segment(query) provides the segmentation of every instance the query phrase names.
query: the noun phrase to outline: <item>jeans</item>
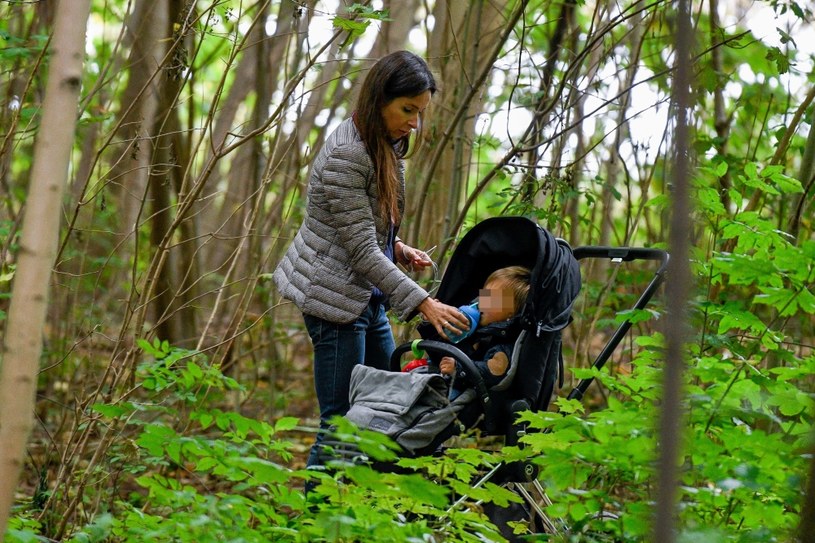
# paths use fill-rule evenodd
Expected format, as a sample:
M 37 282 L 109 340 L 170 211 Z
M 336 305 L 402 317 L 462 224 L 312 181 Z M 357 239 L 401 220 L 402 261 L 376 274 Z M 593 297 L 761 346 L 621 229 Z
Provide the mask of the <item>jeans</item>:
M 378 302 L 372 301 L 356 321 L 346 324 L 338 324 L 316 317 L 304 314 L 304 320 L 314 348 L 314 378 L 316 393 L 320 409 L 320 431 L 312 448 L 306 466 L 317 465 L 319 449 L 331 417 L 344 414 L 350 409 L 349 394 L 351 373 L 355 365 L 360 364 L 381 369 L 388 369 L 390 357 L 395 348 L 392 330 L 383 305 Z

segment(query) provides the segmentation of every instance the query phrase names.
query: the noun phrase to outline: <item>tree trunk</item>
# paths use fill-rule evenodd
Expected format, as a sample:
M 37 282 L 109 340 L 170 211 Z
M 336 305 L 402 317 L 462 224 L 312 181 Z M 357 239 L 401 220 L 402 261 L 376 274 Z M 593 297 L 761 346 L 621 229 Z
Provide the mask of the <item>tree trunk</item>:
M 658 454 L 655 517 L 652 541 L 671 543 L 677 540 L 677 503 L 680 480 L 680 465 L 683 452 L 684 414 L 685 407 L 682 397 L 688 322 L 688 303 L 691 291 L 690 248 L 690 202 L 691 170 L 690 122 L 692 71 L 691 59 L 693 34 L 690 0 L 680 0 L 677 5 L 676 54 L 676 75 L 673 84 L 673 106 L 676 115 L 672 174 L 673 192 L 672 214 L 670 219 L 669 246 L 672 255 L 667 269 L 671 280 L 667 282 L 666 296 L 670 303 L 666 325 L 666 356 L 663 380 L 663 396 L 659 415 Z
M 417 10 L 419 5 L 419 0 L 384 0 L 384 7 L 389 13 L 390 21 L 382 25 L 376 41 L 371 51 L 371 57 L 380 58 L 390 53 L 403 48 L 407 42 L 410 31 L 415 27 Z
M 433 33 L 428 49 L 431 67 L 439 76 L 440 95 L 432 106 L 433 113 L 428 128 L 432 143 L 412 159 L 408 175 L 406 222 L 410 224 L 411 235 L 405 229 L 402 235 L 408 243 L 418 247 L 439 244 L 446 238 L 454 234 L 452 222 L 468 189 L 466 183 L 471 173 L 471 162 L 475 115 L 482 102 L 483 80 L 480 76 L 494 64 L 493 54 L 506 23 L 507 6 L 516 3 L 508 0 L 468 3 L 448 0 L 437 2 L 434 10 L 435 24 L 439 31 Z M 442 149 L 436 148 L 441 141 Z
M 90 0 L 58 3 L 52 46 L 51 66 L 42 110 L 43 114 L 35 147 L 29 194 L 23 225 L 18 264 L 3 345 L 0 372 L 0 465 L 0 542 L 4 536 L 17 482 L 20 475 L 27 442 L 33 423 L 32 416 L 47 305 L 50 275 L 57 248 L 61 201 L 67 179 L 75 128 L 84 54 L 85 33 L 90 7 Z
M 799 538 L 800 543 L 815 543 L 815 447 L 810 446 L 810 467 L 807 479 L 806 493 L 800 515 Z M 815 432 L 812 436 L 815 437 Z

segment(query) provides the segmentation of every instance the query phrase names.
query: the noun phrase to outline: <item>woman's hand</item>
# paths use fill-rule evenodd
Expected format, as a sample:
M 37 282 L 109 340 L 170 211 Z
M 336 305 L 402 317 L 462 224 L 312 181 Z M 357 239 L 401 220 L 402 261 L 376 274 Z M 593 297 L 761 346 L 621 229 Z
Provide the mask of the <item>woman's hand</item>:
M 427 297 L 419 304 L 418 309 L 426 321 L 432 324 L 438 333 L 443 337 L 449 340 L 448 331 L 458 335 L 469 329 L 470 323 L 466 316 L 459 310 L 452 306 L 447 305 L 431 297 Z
M 394 250 L 397 262 L 412 271 L 419 269 L 423 269 L 432 266 L 433 262 L 428 253 L 409 246 L 399 239 L 394 245 Z

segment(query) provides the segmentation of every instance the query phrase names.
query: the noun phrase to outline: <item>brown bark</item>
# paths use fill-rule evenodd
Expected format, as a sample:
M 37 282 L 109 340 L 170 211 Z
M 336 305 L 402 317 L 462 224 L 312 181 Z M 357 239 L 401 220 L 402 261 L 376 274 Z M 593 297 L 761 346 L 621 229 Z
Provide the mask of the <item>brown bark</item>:
M 799 538 L 800 543 L 815 543 L 815 447 L 810 446 L 810 454 L 811 456 L 809 472 L 807 478 L 806 491 L 800 515 Z
M 713 93 L 714 101 L 714 126 L 717 136 L 716 148 L 719 155 L 725 158 L 727 151 L 730 127 L 730 119 L 726 112 L 724 94 L 724 89 L 726 78 L 723 72 L 722 51 L 717 45 L 721 26 L 718 14 L 718 0 L 710 0 L 710 8 L 711 62 L 712 67 L 717 79 L 717 83 Z M 720 187 L 720 197 L 725 209 L 730 209 L 730 198 L 728 190 L 731 186 L 730 175 L 729 171 L 719 179 Z
M 430 143 L 412 159 L 408 177 L 406 222 L 410 229 L 409 236 L 405 228 L 403 237 L 416 246 L 436 245 L 455 234 L 454 217 L 468 191 L 466 184 L 473 166 L 471 162 L 475 115 L 480 109 L 484 85 L 507 35 L 506 28 L 513 26 L 523 12 L 525 1 L 514 2 L 504 0 L 500 2 L 478 2 L 474 4 L 452 1 L 437 2 L 434 9 L 435 24 L 438 31 L 433 32 L 427 55 L 437 76 L 441 91 L 432 106 L 432 112 L 427 129 L 430 135 Z M 506 13 L 509 6 L 513 8 L 511 19 L 507 20 Z
M 677 536 L 677 523 L 676 516 L 680 477 L 680 467 L 683 450 L 684 416 L 683 387 L 688 320 L 687 304 L 689 300 L 691 287 L 690 256 L 690 153 L 691 149 L 689 134 L 691 99 L 689 90 L 692 82 L 691 54 L 693 35 L 690 0 L 679 0 L 677 5 L 676 54 L 676 68 L 673 86 L 673 106 L 675 110 L 675 146 L 672 163 L 673 201 L 669 235 L 669 246 L 671 257 L 668 268 L 667 299 L 671 301 L 666 324 L 666 356 L 663 380 L 663 398 L 660 408 L 658 434 L 657 492 L 655 510 L 655 522 L 651 540 L 663 543 L 673 543 Z
M 90 8 L 90 0 L 58 3 L 53 37 L 51 63 L 32 169 L 31 182 L 23 226 L 17 271 L 13 288 L 6 332 L 3 342 L 0 374 L 0 468 L 0 542 L 4 539 L 9 514 L 23 463 L 26 445 L 32 426 L 36 387 L 51 272 L 57 249 L 61 200 L 66 182 L 75 128 L 84 54 L 85 31 Z
M 803 185 L 803 193 L 795 195 L 792 206 L 793 210 L 789 225 L 788 230 L 794 239 L 798 239 L 800 232 L 800 226 L 802 217 L 811 217 L 812 213 L 805 213 L 805 209 L 812 207 L 812 196 L 815 192 L 815 130 L 811 125 L 807 139 L 798 175 L 798 179 Z
M 370 55 L 373 58 L 379 58 L 397 50 L 404 49 L 408 39 L 409 32 L 416 26 L 416 14 L 420 5 L 420 0 L 385 0 L 384 7 L 388 12 L 390 21 L 383 23 Z
M 534 125 L 531 134 L 527 161 L 528 165 L 521 190 L 521 199 L 531 204 L 537 200 L 539 207 L 543 206 L 542 195 L 538 193 L 538 169 L 542 155 L 541 143 L 544 136 L 544 130 L 549 121 L 549 112 L 545 107 L 545 103 L 552 99 L 551 97 L 556 65 L 562 54 L 564 41 L 568 39 L 570 31 L 574 31 L 575 23 L 575 0 L 568 0 L 562 4 L 553 33 L 550 38 L 547 50 L 549 55 L 543 68 L 542 75 L 538 92 L 541 98 L 541 106 L 533 121 Z M 555 153 L 556 158 L 559 154 Z

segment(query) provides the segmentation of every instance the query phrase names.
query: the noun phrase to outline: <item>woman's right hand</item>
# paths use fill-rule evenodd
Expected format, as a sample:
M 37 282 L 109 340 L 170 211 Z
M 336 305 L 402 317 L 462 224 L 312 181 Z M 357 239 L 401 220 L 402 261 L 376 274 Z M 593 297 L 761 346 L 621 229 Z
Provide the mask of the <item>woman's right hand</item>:
M 470 323 L 466 316 L 456 307 L 450 306 L 430 297 L 426 297 L 417 308 L 427 322 L 431 323 L 439 334 L 443 337 L 449 340 L 448 331 L 456 335 L 460 334 L 469 329 Z

